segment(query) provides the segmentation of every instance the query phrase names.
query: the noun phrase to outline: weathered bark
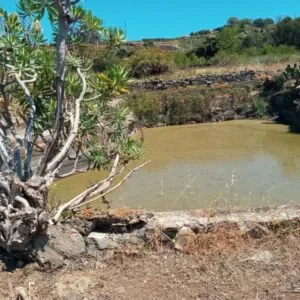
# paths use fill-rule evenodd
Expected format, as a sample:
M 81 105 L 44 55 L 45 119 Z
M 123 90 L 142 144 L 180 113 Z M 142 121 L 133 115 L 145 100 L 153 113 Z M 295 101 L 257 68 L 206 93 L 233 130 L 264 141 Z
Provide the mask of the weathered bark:
M 31 174 L 31 163 L 32 149 L 32 145 L 31 138 L 33 125 L 36 109 L 33 97 L 32 97 L 30 92 L 25 83 L 33 83 L 36 79 L 36 73 L 34 76 L 31 80 L 27 80 L 27 81 L 21 79 L 19 73 L 18 75 L 17 73 L 16 78 L 19 84 L 23 90 L 27 98 L 29 106 L 29 112 L 26 129 L 25 134 L 24 143 L 25 151 L 24 170 L 24 174 L 20 177 L 24 179 L 22 180 L 27 180 L 30 178 Z
M 58 19 L 59 33 L 57 38 L 56 55 L 56 100 L 57 104 L 56 111 L 55 125 L 51 141 L 47 147 L 44 156 L 43 156 L 39 167 L 36 172 L 37 176 L 43 176 L 47 168 L 48 163 L 56 154 L 59 139 L 63 128 L 64 120 L 65 94 L 64 88 L 65 84 L 65 68 L 67 53 L 67 40 L 69 32 L 70 27 L 69 18 L 69 11 L 72 4 L 68 1 L 55 0 L 54 2 L 58 13 Z
M 40 177 L 34 177 L 24 183 L 12 174 L 3 175 L 3 172 L 0 176 L 0 246 L 10 252 L 15 252 L 23 254 L 29 253 L 32 249 L 32 243 L 34 238 L 46 231 L 48 223 L 48 217 L 46 210 L 48 190 L 44 179 Z
M 47 164 L 46 173 L 52 172 L 54 170 L 60 165 L 67 156 L 77 135 L 79 129 L 80 113 L 80 106 L 81 102 L 83 99 L 86 92 L 86 88 L 87 88 L 85 76 L 84 76 L 79 68 L 78 67 L 77 72 L 78 74 L 81 79 L 82 83 L 82 90 L 80 96 L 76 99 L 75 108 L 75 115 L 73 125 L 70 133 L 63 147 L 58 154 L 54 157 L 52 161 Z

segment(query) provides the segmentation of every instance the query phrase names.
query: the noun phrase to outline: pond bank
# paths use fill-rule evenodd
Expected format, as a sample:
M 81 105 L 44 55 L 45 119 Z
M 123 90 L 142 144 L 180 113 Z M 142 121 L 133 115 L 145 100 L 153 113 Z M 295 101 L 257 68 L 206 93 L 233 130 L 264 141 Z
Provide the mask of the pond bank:
M 0 292 L 0 299 L 16 299 L 17 290 L 21 289 L 29 296 L 27 300 L 46 299 L 64 300 L 71 299 L 87 299 L 91 300 L 102 299 L 112 300 L 116 299 L 127 300 L 143 299 L 147 300 L 160 299 L 172 300 L 177 299 L 197 299 L 201 300 L 214 299 L 230 299 L 234 300 L 247 299 L 283 299 L 294 300 L 299 299 L 299 236 L 291 234 L 281 238 L 265 240 L 249 245 L 234 239 L 230 234 L 226 235 L 222 233 L 228 240 L 227 244 L 220 244 L 216 243 L 217 236 L 203 241 L 204 245 L 212 244 L 206 251 L 202 251 L 198 254 L 191 254 L 187 255 L 174 252 L 145 252 L 117 254 L 115 258 L 104 261 L 89 261 L 83 258 L 77 260 L 77 264 L 71 264 L 50 274 L 36 270 L 32 265 L 10 272 L 1 272 L 0 277 L 2 285 Z
M 49 227 L 47 236 L 38 238 L 33 245 L 34 260 L 38 262 L 41 268 L 53 270 L 61 268 L 80 257 L 96 259 L 105 259 L 112 258 L 115 253 L 143 251 L 147 249 L 158 250 L 166 247 L 178 251 L 189 252 L 189 248 L 201 237 L 209 235 L 213 232 L 223 231 L 224 229 L 235 232 L 238 236 L 253 239 L 259 239 L 286 230 L 294 230 L 300 228 L 300 207 L 281 206 L 279 207 L 234 211 L 208 210 L 198 210 L 156 213 L 152 212 L 123 209 L 110 210 L 106 212 L 93 209 L 87 209 L 57 225 L 53 225 Z
M 242 119 L 257 119 L 265 117 L 270 118 L 267 108 L 267 104 L 265 100 L 259 96 L 261 87 L 261 82 L 254 81 L 245 83 L 233 84 L 224 83 L 215 85 L 210 87 L 200 86 L 191 86 L 184 88 L 173 88 L 163 91 L 136 91 L 129 94 L 126 99 L 127 104 L 136 117 L 139 124 L 144 127 L 153 127 L 171 125 L 178 125 L 195 123 L 215 122 Z

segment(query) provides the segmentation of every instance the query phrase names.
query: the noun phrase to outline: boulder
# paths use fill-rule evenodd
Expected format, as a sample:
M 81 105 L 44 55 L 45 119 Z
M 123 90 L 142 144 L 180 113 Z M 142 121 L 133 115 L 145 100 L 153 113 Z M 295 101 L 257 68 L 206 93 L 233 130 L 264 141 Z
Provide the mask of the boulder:
M 270 233 L 270 232 L 266 227 L 261 225 L 256 222 L 248 221 L 244 221 L 242 222 L 238 222 L 237 225 L 239 229 L 243 235 L 247 235 L 255 239 L 260 238 Z
M 67 225 L 61 226 L 63 225 L 56 225 L 54 226 L 50 226 L 48 230 L 48 236 L 49 240 L 48 242 L 48 246 L 61 255 L 65 258 L 74 259 L 80 256 L 85 253 L 85 243 L 83 238 L 79 232 L 75 229 Z
M 120 246 L 117 242 L 113 240 L 113 235 L 108 233 L 93 232 L 89 234 L 87 238 L 87 244 L 89 249 L 103 250 L 112 249 L 118 249 Z
M 48 268 L 52 270 L 56 270 L 63 267 L 65 263 L 64 261 L 64 257 L 49 247 L 44 247 L 46 248 L 41 248 L 37 250 L 35 257 L 36 260 L 39 265 L 43 268 Z
M 178 232 L 175 238 L 175 244 L 174 246 L 176 250 L 183 251 L 189 242 L 197 236 L 195 234 L 190 227 L 183 226 Z

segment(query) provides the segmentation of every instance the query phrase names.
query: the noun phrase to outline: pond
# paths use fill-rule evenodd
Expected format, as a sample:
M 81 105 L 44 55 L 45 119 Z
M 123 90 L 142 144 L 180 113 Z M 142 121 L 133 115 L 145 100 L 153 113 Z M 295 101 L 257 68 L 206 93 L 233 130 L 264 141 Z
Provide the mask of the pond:
M 145 140 L 145 160 L 152 160 L 150 164 L 136 173 L 114 193 L 109 195 L 107 199 L 112 200 L 112 207 L 121 207 L 140 208 L 158 211 L 194 209 L 232 206 L 251 207 L 267 205 L 292 204 L 300 204 L 300 135 L 289 133 L 287 126 L 265 121 L 249 120 L 165 127 L 144 130 Z M 56 182 L 51 191 L 51 197 L 60 201 L 66 201 L 87 187 L 98 179 L 104 177 L 105 173 L 91 172 L 60 180 Z M 138 164 L 134 163 L 128 166 L 128 170 Z M 99 202 L 95 206 L 102 206 Z

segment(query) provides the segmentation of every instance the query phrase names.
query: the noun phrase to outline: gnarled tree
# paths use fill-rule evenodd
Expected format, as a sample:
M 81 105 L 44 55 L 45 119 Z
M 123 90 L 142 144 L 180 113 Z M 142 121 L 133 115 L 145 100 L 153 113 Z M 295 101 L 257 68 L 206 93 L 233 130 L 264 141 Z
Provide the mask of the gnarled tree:
M 64 211 L 73 209 L 100 198 L 117 187 L 112 185 L 115 178 L 124 171 L 124 167 L 130 160 L 139 158 L 141 154 L 140 143 L 130 139 L 125 122 L 128 111 L 124 106 L 110 105 L 115 96 L 125 92 L 129 74 L 124 68 L 116 66 L 104 74 L 96 74 L 90 71 L 91 65 L 84 58 L 76 56 L 76 46 L 84 35 L 98 35 L 108 50 L 118 46 L 124 37 L 121 30 L 107 29 L 103 28 L 101 20 L 79 6 L 79 0 L 19 0 L 17 13 L 8 13 L 1 8 L 0 15 L 1 37 L 0 35 L 1 82 L 0 86 L 2 97 L 0 138 L 0 246 L 10 252 L 31 252 L 33 240 L 39 235 L 45 233 L 48 225 L 57 223 Z M 94 184 L 73 199 L 62 205 L 51 215 L 48 211 L 47 205 L 48 187 L 56 178 L 70 176 L 78 172 L 88 171 L 93 168 L 105 168 L 110 170 L 107 178 Z M 40 24 L 41 18 L 47 13 L 53 27 L 54 45 L 46 44 Z M 35 147 L 42 148 L 43 152 L 37 165 L 33 166 L 32 157 Z M 62 175 L 63 165 L 67 160 L 72 161 L 74 167 L 66 173 Z M 23 131 L 15 124 L 19 119 L 26 126 Z M 86 162 L 84 169 L 78 169 L 78 163 L 83 160 Z

